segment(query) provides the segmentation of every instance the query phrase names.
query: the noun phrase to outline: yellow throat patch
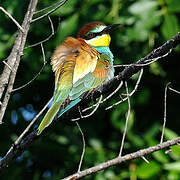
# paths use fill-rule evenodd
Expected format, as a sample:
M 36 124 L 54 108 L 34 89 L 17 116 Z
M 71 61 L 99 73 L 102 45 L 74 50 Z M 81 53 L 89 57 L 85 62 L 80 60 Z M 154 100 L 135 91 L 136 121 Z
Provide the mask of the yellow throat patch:
M 98 47 L 102 47 L 109 46 L 111 39 L 110 35 L 108 34 L 103 34 L 103 35 L 95 37 L 95 38 L 89 40 L 85 40 L 87 41 L 85 42 L 91 46 Z

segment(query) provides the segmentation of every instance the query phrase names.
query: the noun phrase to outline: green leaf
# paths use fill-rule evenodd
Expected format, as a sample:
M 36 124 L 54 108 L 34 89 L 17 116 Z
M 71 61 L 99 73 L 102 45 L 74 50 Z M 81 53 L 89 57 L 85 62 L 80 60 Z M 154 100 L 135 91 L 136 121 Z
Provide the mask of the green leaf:
M 89 142 L 92 147 L 96 150 L 98 150 L 102 148 L 102 146 L 101 142 L 97 139 L 90 139 L 90 141 Z
M 158 176 L 157 175 L 161 170 L 161 166 L 157 163 L 153 161 L 149 163 L 150 164 L 144 162 L 138 166 L 137 170 L 135 172 L 138 178 L 146 179 L 150 178 L 154 176 Z
M 68 15 L 75 11 L 75 6 L 77 3 L 77 1 L 75 0 L 69 0 L 71 1 L 67 1 L 63 6 L 53 13 L 53 15 L 62 16 Z
M 139 15 L 143 16 L 144 13 L 148 13 L 146 12 L 153 10 L 151 9 L 155 9 L 156 6 L 157 8 L 157 1 L 153 1 L 147 0 L 149 1 L 145 0 L 140 0 L 142 1 L 138 1 L 130 6 L 129 8 L 129 12 L 135 15 Z
M 180 172 L 180 160 L 179 162 L 175 162 L 166 164 L 164 165 L 164 169 L 168 170 L 172 170 Z
M 68 144 L 69 141 L 67 137 L 63 136 L 58 136 L 54 138 L 56 139 L 56 141 L 61 144 L 65 145 Z
M 148 36 L 148 31 L 144 28 L 144 24 L 140 21 L 139 21 L 135 24 L 134 28 L 128 28 L 127 31 L 127 36 L 129 40 L 129 41 L 136 40 L 134 41 L 139 41 L 141 42 L 147 40 Z
M 137 94 L 137 98 L 136 102 L 140 105 L 143 105 L 148 103 L 150 96 L 150 94 L 149 89 L 145 88 L 144 87 L 140 94 Z
M 174 153 L 179 156 L 180 159 L 180 146 L 179 145 L 175 145 L 170 147 L 173 153 Z
M 172 0 L 171 2 L 170 0 L 167 6 L 168 12 L 170 12 L 175 13 L 180 12 L 180 1 L 178 0 Z
M 119 107 L 121 110 L 120 112 L 118 109 L 116 109 L 112 112 L 111 119 L 112 124 L 115 128 L 121 130 L 122 132 L 124 127 L 125 121 L 125 117 L 124 115 L 127 110 L 127 106 L 124 104 L 120 104 Z
M 165 38 L 165 39 L 169 40 L 171 38 L 176 34 L 177 34 L 178 30 L 179 30 L 179 26 L 178 21 L 176 16 L 167 14 L 166 13 L 163 24 L 161 28 L 162 33 Z
M 167 178 L 169 180 L 178 180 L 179 178 L 179 173 L 177 171 L 173 171 L 173 170 L 169 172 Z
M 169 160 L 167 155 L 162 151 L 157 151 L 152 154 L 154 158 L 158 161 L 162 163 L 168 163 L 168 159 Z
M 173 131 L 167 128 L 165 128 L 165 130 L 164 135 L 167 140 L 170 140 L 178 137 L 178 134 L 177 134 Z
M 130 139 L 131 143 L 135 145 L 135 147 L 137 147 L 142 148 L 140 147 L 144 146 L 145 142 L 144 144 L 144 139 L 141 137 L 132 133 L 132 131 L 129 131 L 127 135 L 129 141 Z
M 163 77 L 167 74 L 166 73 L 162 68 L 158 62 L 155 62 L 151 64 L 150 67 L 150 72 L 155 75 L 159 75 Z
M 72 16 L 61 23 L 58 29 L 57 36 L 57 44 L 58 44 L 63 41 L 65 37 L 72 35 L 72 34 L 75 30 L 77 27 L 79 15 L 76 13 L 73 15 Z

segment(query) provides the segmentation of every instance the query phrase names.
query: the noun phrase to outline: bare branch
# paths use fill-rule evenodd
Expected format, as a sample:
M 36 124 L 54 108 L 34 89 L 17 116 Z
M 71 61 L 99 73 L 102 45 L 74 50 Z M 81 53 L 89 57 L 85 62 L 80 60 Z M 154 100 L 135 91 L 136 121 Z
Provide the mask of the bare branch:
M 166 114 L 167 110 L 167 94 L 168 86 L 170 85 L 170 81 L 169 84 L 168 82 L 165 88 L 164 99 L 164 118 L 162 130 L 161 138 L 160 143 L 164 142 L 163 141 L 163 139 L 165 128 L 166 122 L 167 112 Z
M 26 128 L 23 132 L 14 143 L 11 147 L 7 153 L 8 154 L 13 150 L 14 146 L 18 145 L 22 140 L 24 137 L 29 131 L 32 126 L 44 111 L 52 100 L 54 98 L 51 98 L 42 109 L 34 118 Z
M 52 97 L 42 109 L 35 117 L 18 138 L 12 145 L 6 154 L 0 161 L 0 172 L 1 172 L 7 167 L 10 162 L 22 152 L 37 138 L 38 138 L 36 130 L 31 133 L 26 137 L 25 136 L 30 130 L 30 129 L 32 126 L 44 111 L 47 107 L 50 102 L 52 101 L 53 97 Z
M 13 85 L 15 80 L 16 74 L 19 64 L 22 54 L 23 56 L 23 51 L 26 40 L 30 25 L 30 22 L 32 18 L 37 4 L 37 0 L 31 0 L 29 4 L 28 9 L 25 16 L 22 25 L 23 30 L 24 28 L 24 32 L 20 31 L 19 32 L 11 52 L 8 58 L 7 59 L 7 63 L 11 68 L 11 69 L 6 65 L 5 64 L 3 72 L 0 78 L 0 99 L 1 99 L 4 92 L 5 87 L 8 85 L 4 98 L 2 101 L 2 105 L 0 111 L 0 123 L 1 125 L 2 121 L 8 102 L 10 97 L 11 91 L 12 93 Z M 11 78 L 10 76 L 11 74 Z
M 123 84 L 123 81 L 121 81 L 117 88 L 110 94 L 104 99 L 99 103 L 103 103 L 109 99 L 120 90 Z M 86 112 L 88 110 L 92 109 L 92 108 L 97 106 L 97 104 L 95 104 L 82 110 L 82 112 Z
M 99 164 L 95 166 L 82 171 L 78 173 L 76 173 L 70 176 L 63 179 L 64 180 L 69 180 L 73 179 L 74 180 L 79 179 L 86 176 L 94 173 L 105 169 L 115 165 L 120 164 L 124 162 L 145 156 L 145 155 L 150 154 L 156 151 L 167 148 L 168 147 L 175 145 L 178 143 L 180 143 L 180 137 L 170 140 L 160 144 L 158 144 L 155 146 L 150 147 L 142 150 L 140 150 L 136 152 L 125 155 L 121 157 L 119 155 L 118 157 L 103 163 Z
M 112 79 L 104 84 L 99 88 L 96 88 L 94 92 L 93 93 L 93 98 L 96 98 L 100 96 L 100 94 L 103 94 L 109 91 L 115 86 L 120 83 L 120 81 L 124 80 L 126 81 L 139 71 L 140 71 L 140 69 L 144 67 L 138 66 L 135 65 L 138 64 L 145 64 L 143 63 L 147 61 L 145 60 L 153 59 L 159 57 L 163 57 L 163 55 L 166 55 L 170 50 L 170 49 L 174 48 L 178 45 L 180 44 L 180 31 L 178 34 L 173 37 L 173 38 L 166 42 L 161 46 L 154 50 L 146 56 L 138 61 L 134 66 L 134 64 L 127 67 L 125 69 Z M 99 92 L 99 89 L 101 89 L 101 92 Z M 87 97 L 86 99 L 88 99 Z
M 170 87 L 168 87 L 170 90 L 180 95 L 180 92 Z
M 70 121 L 77 121 L 81 119 L 87 118 L 93 115 L 96 111 L 101 103 L 102 97 L 102 95 L 101 95 L 97 104 L 96 105 L 96 106 L 92 112 L 90 114 L 86 115 L 82 115 L 81 111 L 79 108 L 80 116 L 81 117 L 73 119 Z
M 42 68 L 40 70 L 30 81 L 23 85 L 17 88 L 16 88 L 11 91 L 12 92 L 19 90 L 29 85 L 30 84 L 40 75 L 47 63 L 46 59 L 45 61 L 45 56 L 44 49 L 42 44 L 41 42 L 41 46 L 43 57 L 43 63 L 44 61 Z
M 119 67 L 125 67 L 132 66 L 143 67 L 151 64 L 159 60 L 160 59 L 165 57 L 169 55 L 171 52 L 173 48 L 173 47 L 165 54 L 164 54 L 161 56 L 154 58 L 145 60 L 142 64 L 136 64 L 138 63 L 132 64 L 130 64 L 128 65 L 129 64 L 117 65 L 112 66 L 116 68 Z
M 117 88 L 109 95 L 101 102 L 103 103 L 109 99 L 120 90 L 123 84 L 123 81 L 121 81 Z
M 3 62 L 12 72 L 13 70 L 10 66 L 9 64 L 8 66 L 8 64 L 4 59 Z
M 84 156 L 85 152 L 85 145 L 86 147 L 85 141 L 84 134 L 78 122 L 77 121 L 75 122 L 80 132 L 82 137 L 83 147 L 83 148 L 80 160 L 78 170 L 79 173 L 81 168 L 81 167 Z
M 53 4 L 38 11 L 35 11 L 34 14 L 37 14 L 51 8 L 58 5 L 60 3 L 58 2 L 57 2 Z
M 149 161 L 143 156 L 140 157 L 145 161 L 145 162 L 149 164 Z
M 22 32 L 24 32 L 24 30 L 20 25 L 11 15 L 11 14 L 8 13 L 4 8 L 0 6 L 0 10 L 4 12 L 16 25 L 21 31 Z
M 48 15 L 49 22 L 50 20 L 51 30 L 51 34 L 45 39 L 41 41 L 34 44 L 30 45 L 26 47 L 25 48 L 25 49 L 33 47 L 43 43 L 49 40 L 54 34 L 54 29 L 52 21 L 50 17 Z
M 140 74 L 137 81 L 135 86 L 133 90 L 134 91 L 131 91 L 130 95 L 129 93 L 129 97 L 130 97 L 136 92 L 138 87 L 143 74 L 143 69 L 141 69 Z M 106 110 L 110 109 L 117 105 L 118 105 L 123 102 L 127 100 L 129 98 L 127 97 L 124 98 L 110 106 L 106 108 Z
M 121 157 L 124 144 L 125 138 L 127 131 L 128 123 L 131 109 L 130 100 L 129 96 L 130 97 L 129 95 L 127 82 L 125 80 L 125 85 L 127 97 L 128 103 L 128 113 L 127 113 L 125 125 L 122 139 L 121 144 L 120 150 L 119 153 L 119 157 Z
M 158 150 L 180 143 L 180 137 L 177 138 L 157 145 L 137 152 L 126 155 L 122 157 L 118 157 L 114 159 L 85 170 L 70 176 L 71 178 L 75 177 L 77 179 L 104 169 L 114 165 L 122 163 L 122 162 L 137 158 L 138 157 L 144 156 Z M 37 136 L 37 130 L 36 130 L 31 133 L 25 137 L 6 154 L 0 161 L 0 171 L 2 171 L 7 168 L 12 161 L 36 140 L 36 139 L 41 136 Z M 131 66 L 127 66 L 120 74 L 101 86 L 102 87 L 97 87 L 93 93 L 93 98 L 97 98 L 104 94 L 110 90 L 113 88 L 111 87 L 117 87 L 121 81 L 126 81 L 135 74 L 143 68 L 144 67 Z M 180 33 L 178 33 L 178 34 L 158 48 L 150 53 L 150 54 L 138 61 L 137 64 L 141 64 L 148 59 L 156 58 L 157 57 L 167 53 L 172 47 L 175 48 L 179 43 L 180 45 Z M 72 113 L 70 113 L 73 110 L 69 109 L 69 113 L 66 113 L 61 117 L 65 116 L 69 118 L 70 119 L 72 119 Z M 3 82 L 5 81 L 0 81 L 0 90 L 1 90 L 5 87 L 6 83 Z M 81 96 L 82 100 L 87 101 L 88 98 L 92 98 L 92 96 L 90 93 L 89 97 L 82 97 Z M 54 121 L 52 125 L 54 127 L 57 122 L 58 121 Z M 6 65 L 5 67 L 9 70 L 9 69 Z M 12 68 L 11 63 L 10 64 L 8 63 Z M 99 88 L 102 90 L 100 91 L 99 92 Z M 69 176 L 68 179 L 70 179 Z
M 68 1 L 69 0 L 63 0 L 61 1 L 60 1 L 58 5 L 56 6 L 58 7 L 56 7 L 50 11 L 43 15 L 37 18 L 31 20 L 31 24 L 32 23 L 41 19 L 48 16 L 58 9 Z

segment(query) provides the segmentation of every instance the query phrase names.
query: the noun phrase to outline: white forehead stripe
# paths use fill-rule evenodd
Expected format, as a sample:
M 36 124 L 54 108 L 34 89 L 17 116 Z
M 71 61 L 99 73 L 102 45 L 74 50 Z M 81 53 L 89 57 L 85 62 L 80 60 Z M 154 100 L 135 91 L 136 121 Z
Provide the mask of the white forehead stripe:
M 108 26 L 102 25 L 97 27 L 94 29 L 90 31 L 92 32 L 100 32 L 106 27 Z

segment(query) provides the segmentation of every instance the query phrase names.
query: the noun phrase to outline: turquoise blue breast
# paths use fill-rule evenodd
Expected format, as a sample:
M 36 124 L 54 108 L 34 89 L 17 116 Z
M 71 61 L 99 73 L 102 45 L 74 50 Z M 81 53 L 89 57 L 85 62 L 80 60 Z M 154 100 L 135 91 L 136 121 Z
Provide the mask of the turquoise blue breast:
M 113 57 L 114 57 L 111 51 L 109 50 L 111 49 L 107 46 L 105 47 L 94 47 L 98 52 L 102 54 L 107 54 L 111 59 L 113 63 Z

